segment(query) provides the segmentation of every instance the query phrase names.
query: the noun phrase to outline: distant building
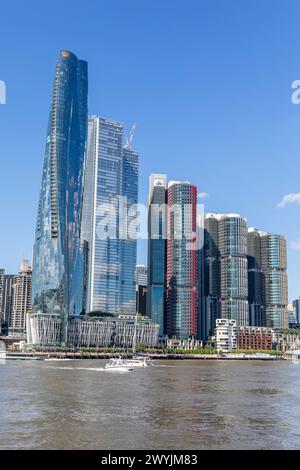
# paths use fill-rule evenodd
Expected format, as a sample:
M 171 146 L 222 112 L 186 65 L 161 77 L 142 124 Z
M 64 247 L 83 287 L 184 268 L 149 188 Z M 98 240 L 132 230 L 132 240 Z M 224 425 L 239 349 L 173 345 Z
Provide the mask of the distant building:
M 216 332 L 215 337 L 216 349 L 219 351 L 228 352 L 233 350 L 237 348 L 237 325 L 235 319 L 223 319 L 216 319 Z
M 13 306 L 13 300 L 14 296 L 13 291 L 16 275 L 9 275 L 5 274 L 4 277 L 3 291 L 2 300 L 2 334 L 8 334 L 8 327 L 10 323 L 10 320 L 12 316 Z
M 259 327 L 249 326 L 247 327 L 239 327 L 237 331 L 237 335 L 238 341 L 237 340 L 238 349 L 268 350 L 273 350 L 273 340 L 274 332 L 271 328 L 263 327 Z
M 148 271 L 147 267 L 141 264 L 136 266 L 136 285 L 143 286 L 147 286 L 147 281 Z
M 293 301 L 293 306 L 295 310 L 296 324 L 297 322 L 298 327 L 300 327 L 300 298 L 297 299 Z
M 11 336 L 26 337 L 26 314 L 31 310 L 32 306 L 32 267 L 28 260 L 24 260 L 21 266 L 21 270 L 18 275 L 16 275 L 14 279 L 13 290 L 13 297 L 12 312 L 10 317 L 9 322 L 8 334 Z
M 147 286 L 141 285 L 137 285 L 136 288 L 136 313 L 146 317 L 147 314 Z
M 298 326 L 296 314 L 296 309 L 292 302 L 291 303 L 287 305 L 288 322 L 289 328 L 294 329 L 292 328 L 297 328 Z

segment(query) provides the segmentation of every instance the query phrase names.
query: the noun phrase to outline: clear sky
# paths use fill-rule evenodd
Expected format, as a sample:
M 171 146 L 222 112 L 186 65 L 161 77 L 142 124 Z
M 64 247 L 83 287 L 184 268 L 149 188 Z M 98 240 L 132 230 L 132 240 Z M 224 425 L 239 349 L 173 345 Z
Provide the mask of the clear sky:
M 89 112 L 124 121 L 127 133 L 133 123 L 138 124 L 134 146 L 140 151 L 140 202 L 146 201 L 149 173 L 154 172 L 167 172 L 170 179 L 189 180 L 209 195 L 204 201 L 208 212 L 239 212 L 248 219 L 248 224 L 266 231 L 285 234 L 289 244 L 289 299 L 300 296 L 300 230 L 300 196 L 294 196 L 293 203 L 277 208 L 284 195 L 300 192 L 299 162 L 300 150 L 300 107 L 291 103 L 291 82 L 300 78 L 300 0 L 68 0 L 28 1 L 0 0 L 0 79 L 7 83 L 7 105 L 0 105 L 0 264 L 9 272 L 17 272 L 22 257 L 31 257 L 46 130 L 56 61 L 60 49 L 68 49 L 89 62 Z M 146 245 L 143 241 L 139 247 L 139 261 L 146 263 Z

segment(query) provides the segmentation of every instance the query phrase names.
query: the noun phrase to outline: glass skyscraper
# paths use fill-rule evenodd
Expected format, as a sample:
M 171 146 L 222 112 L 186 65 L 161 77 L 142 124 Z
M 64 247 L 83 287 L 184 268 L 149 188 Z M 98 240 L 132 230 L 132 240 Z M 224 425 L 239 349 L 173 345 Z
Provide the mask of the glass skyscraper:
M 166 276 L 165 272 L 166 254 L 167 211 L 167 175 L 163 174 L 153 174 L 150 176 L 149 199 L 148 230 L 148 278 L 147 301 L 147 314 L 152 320 L 160 325 L 159 333 L 161 337 L 165 331 L 165 318 L 164 314 L 165 308 L 165 286 Z
M 227 214 L 220 217 L 218 224 L 218 245 L 220 253 L 220 264 L 221 280 L 220 284 L 221 290 L 221 318 L 235 319 L 238 326 L 249 326 L 248 296 L 248 277 L 247 254 L 247 221 L 238 214 Z
M 138 196 L 138 182 L 139 154 L 128 145 L 123 147 L 122 164 L 122 196 L 126 199 L 128 223 L 128 232 L 121 241 L 121 265 L 120 304 L 119 308 L 120 312 L 131 313 L 136 313 L 136 265 L 137 257 L 136 224 Z
M 138 153 L 128 146 L 123 146 L 123 126 L 119 122 L 95 116 L 91 116 L 88 122 L 88 145 L 85 172 L 83 214 L 82 239 L 88 243 L 87 301 L 86 306 L 87 312 L 99 312 L 115 314 L 120 313 L 135 313 L 136 305 L 135 271 L 136 267 L 136 238 L 130 238 L 127 230 L 126 217 L 129 223 L 135 218 L 138 195 Z
M 215 327 L 215 322 L 217 318 L 233 319 L 237 321 L 237 326 L 249 326 L 248 298 L 248 274 L 247 251 L 247 221 L 238 214 L 207 214 L 205 222 L 205 298 L 206 318 L 208 330 L 207 331 L 208 335 L 212 334 Z
M 205 217 L 204 228 L 204 275 L 204 310 L 205 312 L 203 324 L 204 329 L 203 340 L 214 335 L 216 325 L 216 321 L 220 316 L 220 264 L 218 244 L 218 218 L 208 215 Z
M 264 290 L 263 294 L 266 314 L 266 325 L 275 329 L 283 329 L 288 328 L 288 310 L 287 312 L 288 296 L 287 263 L 287 253 L 286 240 L 284 236 L 267 233 L 263 233 L 261 239 L 261 263 L 264 280 Z
M 197 323 L 198 319 L 198 251 L 192 249 L 188 246 L 192 239 L 195 238 L 197 230 L 197 187 L 187 182 L 170 182 L 168 186 L 168 223 L 166 289 L 167 302 L 166 315 L 166 332 L 170 337 L 175 336 L 180 339 L 186 339 L 190 337 L 197 337 L 198 331 Z
M 65 342 L 68 315 L 81 313 L 83 309 L 84 298 L 84 285 L 83 246 L 80 235 L 82 207 L 84 159 L 86 145 L 87 127 L 87 107 L 88 79 L 87 62 L 78 59 L 73 53 L 63 50 L 57 62 L 52 100 L 47 135 L 38 212 L 33 262 L 33 313 L 59 314 L 63 325 L 61 341 Z

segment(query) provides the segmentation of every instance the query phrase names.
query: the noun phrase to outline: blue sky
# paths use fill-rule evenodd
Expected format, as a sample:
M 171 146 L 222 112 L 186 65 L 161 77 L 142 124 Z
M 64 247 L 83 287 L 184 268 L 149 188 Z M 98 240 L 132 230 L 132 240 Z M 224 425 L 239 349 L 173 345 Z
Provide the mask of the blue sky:
M 60 49 L 68 49 L 89 62 L 89 112 L 124 121 L 127 133 L 133 123 L 137 124 L 135 146 L 140 152 L 140 202 L 146 201 L 149 173 L 166 171 L 171 179 L 189 180 L 197 184 L 199 190 L 210 194 L 204 201 L 208 212 L 239 212 L 248 219 L 248 224 L 266 231 L 286 234 L 289 246 L 289 299 L 300 296 L 300 249 L 292 248 L 300 238 L 300 208 L 298 199 L 282 208 L 276 207 L 285 194 L 300 193 L 299 163 L 300 107 L 291 103 L 291 82 L 300 78 L 300 1 L 293 0 L 106 0 L 25 1 L 2 0 L 0 8 L 0 78 L 7 84 L 7 105 L 0 105 L 0 221 L 0 264 L 9 272 L 16 272 L 22 258 L 31 256 L 48 115 L 56 60 Z M 146 246 L 144 242 L 139 245 L 139 262 L 146 262 Z

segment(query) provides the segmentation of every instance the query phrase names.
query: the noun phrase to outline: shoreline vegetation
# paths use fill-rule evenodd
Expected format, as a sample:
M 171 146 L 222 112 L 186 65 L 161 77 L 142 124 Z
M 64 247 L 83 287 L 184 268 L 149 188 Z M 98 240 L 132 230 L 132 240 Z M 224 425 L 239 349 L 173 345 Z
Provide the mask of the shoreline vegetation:
M 164 360 L 165 359 L 178 359 L 182 360 L 187 359 L 220 360 L 249 360 L 253 359 L 260 360 L 269 360 L 284 359 L 283 352 L 275 350 L 244 350 L 239 349 L 228 352 L 219 352 L 212 348 L 206 348 L 193 350 L 171 349 L 165 349 L 161 348 L 153 349 L 147 349 L 137 348 L 136 354 L 146 354 L 152 359 Z M 44 350 L 37 349 L 25 352 L 7 351 L 7 359 L 29 358 L 44 359 L 48 358 L 75 359 L 108 359 L 112 357 L 119 356 L 126 358 L 130 358 L 134 355 L 132 351 L 128 350 L 113 348 L 82 348 L 79 350 L 73 350 L 60 347 Z

